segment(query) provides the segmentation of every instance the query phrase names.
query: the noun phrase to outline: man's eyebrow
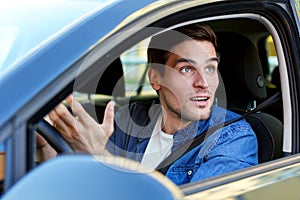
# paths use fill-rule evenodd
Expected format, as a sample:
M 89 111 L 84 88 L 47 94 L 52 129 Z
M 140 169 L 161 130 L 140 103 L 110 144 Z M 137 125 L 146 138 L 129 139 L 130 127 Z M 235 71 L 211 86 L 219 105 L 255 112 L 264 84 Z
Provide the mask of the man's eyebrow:
M 211 57 L 213 58 L 209 58 L 206 62 L 207 63 L 211 62 L 215 62 L 215 61 L 219 63 L 220 59 L 219 57 Z
M 190 63 L 195 65 L 196 63 L 197 62 L 191 59 L 183 58 L 179 58 L 181 59 L 176 60 L 176 64 L 184 62 Z M 218 64 L 220 60 L 219 57 L 213 57 L 209 58 L 207 61 L 206 59 L 206 63 L 214 62 L 218 62 Z
M 194 60 L 185 58 L 181 58 L 177 60 L 176 59 L 176 64 L 180 63 L 185 62 L 193 64 L 197 64 L 196 63 Z

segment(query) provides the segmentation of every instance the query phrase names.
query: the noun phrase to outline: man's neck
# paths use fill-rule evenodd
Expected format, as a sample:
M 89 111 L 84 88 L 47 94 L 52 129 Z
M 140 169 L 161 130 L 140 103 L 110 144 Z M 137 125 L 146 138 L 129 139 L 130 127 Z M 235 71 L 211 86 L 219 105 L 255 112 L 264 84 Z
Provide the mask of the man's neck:
M 177 131 L 186 127 L 191 124 L 191 121 L 186 121 L 176 117 L 168 115 L 163 114 L 162 121 L 162 131 L 168 134 L 170 134 L 172 135 Z

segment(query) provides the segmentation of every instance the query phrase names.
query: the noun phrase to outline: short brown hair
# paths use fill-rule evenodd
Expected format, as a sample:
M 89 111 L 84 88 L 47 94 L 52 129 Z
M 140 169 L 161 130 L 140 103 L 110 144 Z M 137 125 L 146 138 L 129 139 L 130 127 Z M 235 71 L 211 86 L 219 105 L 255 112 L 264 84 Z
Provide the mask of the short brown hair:
M 177 28 L 173 30 L 169 30 L 160 34 L 156 35 L 152 37 L 148 47 L 147 53 L 148 57 L 148 67 L 156 69 L 163 75 L 164 67 L 160 67 L 161 65 L 165 65 L 171 51 L 172 47 L 186 40 L 191 40 L 191 39 L 199 41 L 208 41 L 212 43 L 215 49 L 217 49 L 217 40 L 216 36 L 214 32 L 208 25 L 202 24 L 196 23 L 198 24 L 192 24 Z

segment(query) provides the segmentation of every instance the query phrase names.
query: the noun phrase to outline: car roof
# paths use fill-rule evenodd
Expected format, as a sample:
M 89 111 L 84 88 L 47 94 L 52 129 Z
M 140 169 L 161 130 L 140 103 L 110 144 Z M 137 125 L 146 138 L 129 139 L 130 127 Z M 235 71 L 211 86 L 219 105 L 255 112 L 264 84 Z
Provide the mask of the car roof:
M 129 16 L 144 7 L 154 2 L 155 0 L 136 1 L 132 0 L 128 1 L 112 0 L 88 0 L 71 0 L 66 1 L 45 1 L 38 3 L 35 1 L 29 1 L 25 3 L 13 1 L 7 4 L 1 5 L 0 13 L 1 18 L 0 29 L 6 26 L 8 32 L 10 31 L 14 32 L 14 27 L 6 24 L 14 24 L 22 29 L 19 36 L 13 39 L 14 47 L 8 44 L 6 46 L 14 49 L 12 54 L 6 60 L 1 54 L 0 63 L 0 91 L 7 91 L 0 99 L 1 110 L 0 115 L 0 127 L 4 123 L 26 104 L 33 97 L 73 64 L 89 50 L 92 46 L 109 33 Z M 2 63 L 6 63 L 7 67 L 2 67 Z M 128 6 L 129 2 L 131 6 Z

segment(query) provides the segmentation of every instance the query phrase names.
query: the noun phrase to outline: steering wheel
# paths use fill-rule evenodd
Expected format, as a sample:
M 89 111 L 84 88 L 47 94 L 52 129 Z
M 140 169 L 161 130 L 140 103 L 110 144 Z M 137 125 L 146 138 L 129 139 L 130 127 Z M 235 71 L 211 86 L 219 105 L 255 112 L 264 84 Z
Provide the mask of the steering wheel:
M 47 120 L 42 119 L 37 125 L 37 132 L 46 139 L 49 144 L 55 149 L 57 153 L 62 154 L 72 154 L 75 152 L 69 144 L 53 126 L 46 121 Z

